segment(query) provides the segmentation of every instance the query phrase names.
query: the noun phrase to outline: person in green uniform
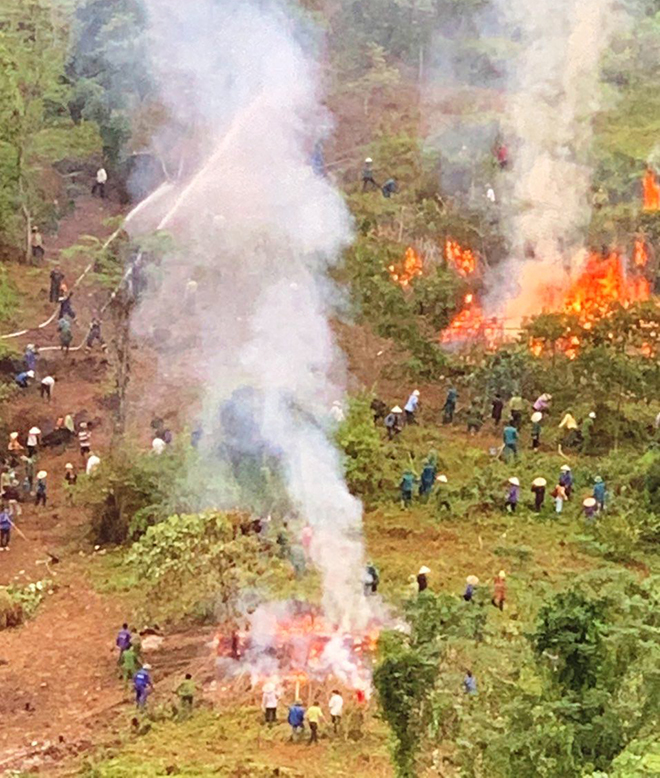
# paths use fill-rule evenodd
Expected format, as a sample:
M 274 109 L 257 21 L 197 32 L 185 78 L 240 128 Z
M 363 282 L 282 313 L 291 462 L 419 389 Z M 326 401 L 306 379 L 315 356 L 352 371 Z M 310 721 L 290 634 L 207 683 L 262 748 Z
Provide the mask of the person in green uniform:
M 581 432 L 582 438 L 581 449 L 581 453 L 588 454 L 591 452 L 592 436 L 592 432 L 596 416 L 595 412 L 590 412 L 582 424 Z
M 194 702 L 194 698 L 196 691 L 195 684 L 190 673 L 186 673 L 185 678 L 177 688 L 176 692 L 179 702 L 179 708 L 178 712 L 181 719 L 188 718 L 192 713 Z
M 414 474 L 411 470 L 407 470 L 403 475 L 400 485 L 402 508 L 408 508 L 412 504 L 413 494 L 416 479 Z
M 131 645 L 130 647 L 122 651 L 120 661 L 120 668 L 122 677 L 125 683 L 130 682 L 137 671 L 141 668 L 142 664 L 135 646 Z

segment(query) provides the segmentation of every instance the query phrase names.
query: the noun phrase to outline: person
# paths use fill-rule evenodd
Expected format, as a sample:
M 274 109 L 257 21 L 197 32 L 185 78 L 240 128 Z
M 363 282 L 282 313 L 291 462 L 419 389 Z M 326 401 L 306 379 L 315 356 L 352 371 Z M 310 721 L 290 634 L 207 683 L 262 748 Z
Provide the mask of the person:
M 291 740 L 295 740 L 298 735 L 303 735 L 304 727 L 305 710 L 300 700 L 296 700 L 293 705 L 289 707 L 287 721 L 291 728 Z
M 37 453 L 37 448 L 41 441 L 41 429 L 35 426 L 29 429 L 27 440 L 27 452 L 29 457 L 33 457 Z
M 536 512 L 540 512 L 543 506 L 547 482 L 545 478 L 538 477 L 533 480 L 531 490 L 535 496 L 534 505 L 534 509 Z
M 23 456 L 22 459 L 24 463 L 25 469 L 25 482 L 27 485 L 27 489 L 28 493 L 31 493 L 34 485 L 35 473 L 36 457 Z
M 520 394 L 514 394 L 509 401 L 509 408 L 512 427 L 513 425 L 518 431 L 521 426 L 523 410 L 524 410 L 524 401 Z
M 596 476 L 595 479 L 592 496 L 596 501 L 597 512 L 604 511 L 606 498 L 606 486 L 601 476 Z
M 11 529 L 13 525 L 9 512 L 4 505 L 0 511 L 0 551 L 9 551 L 10 547 Z
M 374 423 L 378 423 L 380 420 L 384 420 L 387 414 L 387 405 L 383 401 L 378 398 L 374 398 L 370 404 L 370 408 L 373 414 Z
M 403 475 L 400 483 L 401 501 L 403 508 L 407 508 L 411 505 L 413 497 L 413 493 L 415 482 L 415 474 L 410 470 L 406 470 Z
M 494 595 L 491 601 L 493 605 L 503 611 L 506 597 L 506 574 L 504 570 L 501 570 L 494 580 Z
M 279 699 L 275 684 L 271 682 L 267 682 L 263 687 L 262 702 L 262 709 L 264 712 L 264 722 L 267 724 L 272 724 L 276 723 L 277 706 Z
M 572 491 L 573 483 L 573 477 L 571 469 L 569 465 L 563 464 L 560 469 L 559 484 L 564 487 L 566 495 L 566 500 L 570 499 Z
M 73 310 L 71 301 L 73 296 L 73 292 L 69 292 L 68 295 L 64 296 L 60 298 L 60 310 L 58 316 L 60 320 L 66 316 L 69 316 L 72 320 L 76 318 L 75 310 Z
M 365 192 L 369 187 L 373 190 L 380 188 L 374 178 L 373 169 L 373 161 L 370 157 L 366 158 L 362 172 L 362 191 Z
M 330 410 L 330 415 L 336 425 L 341 424 L 345 419 L 345 413 L 341 401 L 336 400 L 338 401 L 334 401 Z
M 167 445 L 163 439 L 159 437 L 155 437 L 152 442 L 152 453 L 158 456 L 162 455 L 167 447 Z
M 384 197 L 388 199 L 394 194 L 398 193 L 398 186 L 396 178 L 392 177 L 387 179 L 383 186 L 381 190 Z
M 445 474 L 441 474 L 436 477 L 436 483 L 444 485 L 438 489 L 438 494 L 437 503 L 439 508 L 443 508 L 448 511 L 452 510 L 450 504 L 447 498 L 448 496 L 448 490 L 443 486 L 448 484 L 448 479 Z
M 477 682 L 471 670 L 467 670 L 466 675 L 463 682 L 463 688 L 465 693 L 471 695 L 477 694 Z
M 452 423 L 456 407 L 458 393 L 456 389 L 452 387 L 449 390 L 443 408 L 443 423 L 448 424 Z
M 101 321 L 97 318 L 93 318 L 86 341 L 85 350 L 90 351 L 95 342 L 98 340 L 104 352 L 107 348 L 101 333 Z
M 89 476 L 93 475 L 100 465 L 101 459 L 91 451 L 86 463 L 86 475 Z
M 46 508 L 47 500 L 47 471 L 41 469 L 37 474 L 35 505 L 38 506 L 41 504 Z
M 365 596 L 368 596 L 376 594 L 379 586 L 379 573 L 372 561 L 368 561 L 366 566 L 364 580 L 364 592 Z
M 499 143 L 496 148 L 495 154 L 498 165 L 503 170 L 507 168 L 509 163 L 509 157 L 508 150 L 507 146 L 503 143 Z
M 147 703 L 148 696 L 153 687 L 153 683 L 150 675 L 151 665 L 145 664 L 134 674 L 133 683 L 136 696 L 136 704 L 139 709 L 144 709 Z
M 562 448 L 571 446 L 575 443 L 578 428 L 579 427 L 569 408 L 565 413 L 559 425 L 559 428 L 565 431 L 561 441 L 558 447 L 559 452 L 562 453 Z
M 116 639 L 115 644 L 119 651 L 118 663 L 120 664 L 122 659 L 123 653 L 131 647 L 132 643 L 132 635 L 127 623 L 123 623 L 121 628 L 118 633 Z
M 555 509 L 557 514 L 561 514 L 563 510 L 563 505 L 567 498 L 566 491 L 565 487 L 560 483 L 558 483 L 551 494 L 555 502 Z
M 535 411 L 531 417 L 532 426 L 531 431 L 532 449 L 537 452 L 540 446 L 541 424 L 544 415 L 539 411 Z
M 107 182 L 108 178 L 107 172 L 102 165 L 97 171 L 95 181 L 92 187 L 91 193 L 94 197 L 98 191 L 98 193 L 101 199 L 105 199 L 105 186 Z
M 401 418 L 402 410 L 399 406 L 395 406 L 385 418 L 384 423 L 387 430 L 389 440 L 393 440 L 401 431 Z
M 188 718 L 192 713 L 194 704 L 194 698 L 196 690 L 195 684 L 190 673 L 186 673 L 184 679 L 179 685 L 175 691 L 178 698 L 180 707 L 179 710 L 182 719 Z
M 483 417 L 477 401 L 473 401 L 468 411 L 467 419 L 466 420 L 468 433 L 473 436 L 478 433 L 483 423 Z
M 52 391 L 54 386 L 55 380 L 51 375 L 45 377 L 41 380 L 40 387 L 40 394 L 42 399 L 45 399 L 50 402 L 52 398 Z
M 70 321 L 65 317 L 61 317 L 58 322 L 58 330 L 60 341 L 61 350 L 66 354 L 68 354 L 73 338 Z
M 65 475 L 64 477 L 66 489 L 67 487 L 69 501 L 73 501 L 73 490 L 77 482 L 77 474 L 72 463 L 66 463 L 65 468 Z
M 318 743 L 318 730 L 320 721 L 324 719 L 324 715 L 320 706 L 318 698 L 317 698 L 307 712 L 307 719 L 309 723 L 310 731 L 310 735 L 309 744 Z
M 601 210 L 605 206 L 609 204 L 609 195 L 605 189 L 601 186 L 594 191 L 592 198 L 592 205 L 595 210 Z
M 589 497 L 584 499 L 583 504 L 584 515 L 587 521 L 592 521 L 596 515 L 597 509 L 597 501 L 593 497 Z
M 125 683 L 132 680 L 140 668 L 141 666 L 138 649 L 135 645 L 132 644 L 120 654 L 119 664 L 121 672 L 121 675 Z
M 592 431 L 596 417 L 596 413 L 592 411 L 588 414 L 587 418 L 583 421 L 581 431 L 582 435 L 581 452 L 584 454 L 589 454 L 591 449 Z
M 83 460 L 89 455 L 91 447 L 91 435 L 86 422 L 81 422 L 80 426 L 80 430 L 78 434 L 78 438 L 81 456 Z
M 431 573 L 430 569 L 426 566 L 421 566 L 417 575 L 416 582 L 417 582 L 418 594 L 428 589 L 428 580 L 427 576 Z
M 24 448 L 18 439 L 20 434 L 16 431 L 10 433 L 8 445 L 8 449 L 10 461 L 17 463 L 19 457 Z
M 340 690 L 334 689 L 331 694 L 328 705 L 329 705 L 329 710 L 334 733 L 337 734 L 339 730 L 343 713 L 344 700 Z
M 31 232 L 31 238 L 30 242 L 31 246 L 31 251 L 34 264 L 39 264 L 45 255 L 45 251 L 43 245 L 43 240 L 40 232 L 37 226 L 33 226 Z
M 552 399 L 552 395 L 547 393 L 542 393 L 533 404 L 533 410 L 537 412 L 545 413 L 549 408 L 550 402 Z
M 406 424 L 416 424 L 415 414 L 418 408 L 420 393 L 416 388 L 411 394 L 407 402 L 404 407 L 405 419 Z
M 21 389 L 25 389 L 29 387 L 29 382 L 35 378 L 35 373 L 32 369 L 24 372 L 19 373 L 15 378 L 15 382 Z
M 511 477 L 508 481 L 509 486 L 505 506 L 506 510 L 511 513 L 515 513 L 519 499 L 520 483 L 518 477 Z
M 422 499 L 426 501 L 432 492 L 436 477 L 437 470 L 434 462 L 429 458 L 424 465 L 421 475 L 419 487 L 419 494 Z
M 517 459 L 518 452 L 517 447 L 519 434 L 514 422 L 513 419 L 503 428 L 503 446 L 504 462 L 508 461 L 512 458 Z
M 74 417 L 72 413 L 67 413 L 64 418 L 64 428 L 70 432 L 73 436 L 75 433 L 75 424 Z
M 502 416 L 503 411 L 504 403 L 499 393 L 498 392 L 492 402 L 492 406 L 491 417 L 493 420 L 495 426 L 499 426 Z
M 26 348 L 24 356 L 26 368 L 26 370 L 34 372 L 36 371 L 37 359 L 38 354 L 36 346 L 33 344 L 28 344 Z
M 475 590 L 479 583 L 479 578 L 474 575 L 469 575 L 466 579 L 466 587 L 463 595 L 463 599 L 467 602 L 471 602 L 473 598 Z
M 61 288 L 64 278 L 64 274 L 58 264 L 50 271 L 50 281 L 49 302 L 54 303 L 58 303 L 61 295 Z

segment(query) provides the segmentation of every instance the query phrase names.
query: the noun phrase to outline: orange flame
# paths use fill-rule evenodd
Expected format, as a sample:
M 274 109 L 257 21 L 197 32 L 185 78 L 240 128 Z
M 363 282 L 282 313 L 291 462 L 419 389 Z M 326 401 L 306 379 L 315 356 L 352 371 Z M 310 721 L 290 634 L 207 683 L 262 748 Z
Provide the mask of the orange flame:
M 658 184 L 655 172 L 651 167 L 648 167 L 643 179 L 643 209 L 646 211 L 660 211 L 660 186 Z
M 464 309 L 456 315 L 447 328 L 442 332 L 440 340 L 445 345 L 459 344 L 467 341 L 484 343 L 489 348 L 496 348 L 503 340 L 503 334 L 502 323 L 495 318 L 488 318 L 484 316 L 481 306 L 473 293 L 467 293 L 464 299 Z
M 635 241 L 634 246 L 633 259 L 635 267 L 640 268 L 645 268 L 648 263 L 649 257 L 645 241 L 638 237 Z
M 415 251 L 411 246 L 406 251 L 402 262 L 397 265 L 391 264 L 388 268 L 391 279 L 399 284 L 402 288 L 407 288 L 414 279 L 423 275 L 423 260 Z
M 451 239 L 447 239 L 445 245 L 445 253 L 448 264 L 454 268 L 458 274 L 464 277 L 474 274 L 477 267 L 477 259 L 474 253 L 469 249 L 465 249 L 456 241 Z

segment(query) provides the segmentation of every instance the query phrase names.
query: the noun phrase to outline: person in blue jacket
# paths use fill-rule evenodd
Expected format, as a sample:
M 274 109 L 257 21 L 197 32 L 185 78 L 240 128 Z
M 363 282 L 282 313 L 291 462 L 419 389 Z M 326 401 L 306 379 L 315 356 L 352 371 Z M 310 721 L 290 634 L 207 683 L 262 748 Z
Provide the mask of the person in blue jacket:
M 12 524 L 9 512 L 5 507 L 0 512 L 0 551 L 9 551 L 9 547 Z
M 435 464 L 430 457 L 426 462 L 422 471 L 420 481 L 419 490 L 419 494 L 422 499 L 427 500 L 432 491 L 435 482 L 437 471 Z
M 305 711 L 301 701 L 297 700 L 293 704 L 289 709 L 287 722 L 291 727 L 292 732 L 291 737 L 292 741 L 299 735 L 301 736 L 304 730 L 304 723 Z
M 116 640 L 116 646 L 119 650 L 119 656 L 118 663 L 121 664 L 123 653 L 131 647 L 132 643 L 132 636 L 127 623 L 123 623 L 122 627 L 118 633 Z
M 410 470 L 407 470 L 403 475 L 400 483 L 400 487 L 402 507 L 405 508 L 409 507 L 412 503 L 414 486 L 416 481 L 414 473 Z
M 30 370 L 19 373 L 15 378 L 15 381 L 18 386 L 23 389 L 28 388 L 29 382 L 34 379 L 35 375 L 34 370 Z
M 136 703 L 138 708 L 143 708 L 146 706 L 148 695 L 153 688 L 153 684 L 150 675 L 151 666 L 148 664 L 144 664 L 142 668 L 137 671 L 133 677 L 133 683 L 136 696 Z
M 596 500 L 598 513 L 604 510 L 606 498 L 606 486 L 601 476 L 596 476 L 593 491 L 593 498 Z
M 34 344 L 29 344 L 26 348 L 24 356 L 26 366 L 26 370 L 34 372 L 36 371 L 37 357 L 37 352 L 36 348 Z

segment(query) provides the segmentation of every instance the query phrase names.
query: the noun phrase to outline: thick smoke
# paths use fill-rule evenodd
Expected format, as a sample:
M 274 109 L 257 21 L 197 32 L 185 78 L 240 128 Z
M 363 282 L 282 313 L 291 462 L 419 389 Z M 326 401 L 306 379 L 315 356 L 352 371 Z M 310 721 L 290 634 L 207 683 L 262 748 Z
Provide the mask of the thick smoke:
M 189 375 L 204 386 L 202 451 L 219 462 L 213 498 L 216 504 L 234 499 L 225 494 L 220 459 L 242 473 L 276 469 L 285 484 L 293 512 L 313 528 L 312 556 L 323 577 L 323 605 L 330 619 L 345 626 L 356 625 L 366 617 L 360 581 L 363 562 L 360 503 L 346 490 L 339 453 L 328 439 L 328 408 L 343 394 L 343 371 L 328 321 L 333 292 L 325 274 L 351 238 L 351 220 L 342 199 L 327 180 L 314 174 L 309 162 L 315 144 L 330 123 L 319 97 L 318 73 L 307 50 L 313 38 L 306 29 L 303 36 L 278 2 L 148 0 L 154 56 L 159 72 L 162 96 L 173 116 L 166 133 L 177 131 L 176 152 L 196 158 L 197 174 L 188 178 L 161 208 L 160 226 L 172 233 L 178 246 L 160 265 L 160 283 L 145 296 L 135 324 L 141 335 L 165 328 L 176 334 L 176 343 L 188 334 L 193 344 L 184 354 Z M 260 490 L 269 479 L 257 478 Z
M 510 199 L 506 231 L 511 247 L 511 258 L 501 270 L 489 302 L 491 307 L 513 320 L 538 312 L 544 300 L 542 290 L 562 281 L 580 260 L 576 250 L 590 215 L 591 170 L 589 164 L 589 153 L 592 136 L 592 118 L 601 105 L 600 62 L 620 19 L 613 0 L 496 0 L 514 35 L 518 52 L 511 63 L 508 103 L 505 129 L 510 141 L 513 170 L 508 174 Z

